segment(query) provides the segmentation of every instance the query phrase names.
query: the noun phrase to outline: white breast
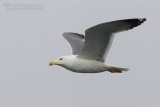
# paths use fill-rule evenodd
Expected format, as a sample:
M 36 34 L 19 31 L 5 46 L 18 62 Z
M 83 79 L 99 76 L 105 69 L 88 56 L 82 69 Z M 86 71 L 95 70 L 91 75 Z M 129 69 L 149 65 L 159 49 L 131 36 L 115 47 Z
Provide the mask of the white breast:
M 75 72 L 87 73 L 91 73 L 102 72 L 107 70 L 107 66 L 102 62 L 97 61 L 93 60 L 82 59 L 77 57 L 76 57 L 71 60 L 73 61 L 71 61 L 67 64 L 64 66 L 62 67 L 66 67 L 65 68 Z

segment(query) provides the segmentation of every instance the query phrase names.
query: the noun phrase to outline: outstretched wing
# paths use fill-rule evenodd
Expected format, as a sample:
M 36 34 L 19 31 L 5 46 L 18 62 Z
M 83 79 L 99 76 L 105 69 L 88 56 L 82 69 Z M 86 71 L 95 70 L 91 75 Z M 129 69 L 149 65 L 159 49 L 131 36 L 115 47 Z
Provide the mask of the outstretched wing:
M 144 18 L 142 19 L 130 19 L 114 21 L 106 23 L 103 23 L 92 27 L 86 30 L 85 35 L 85 41 L 84 45 L 82 49 L 78 55 L 78 57 L 79 57 L 92 60 L 96 60 L 104 62 L 105 60 L 105 58 L 109 50 L 113 40 L 114 34 L 118 32 L 127 30 L 132 29 L 132 28 L 137 26 L 144 22 L 146 19 Z
M 82 48 L 84 44 L 84 35 L 76 33 L 68 32 L 63 33 L 62 35 L 69 43 L 72 48 L 72 54 L 76 55 L 76 54 L 80 53 L 79 52 Z

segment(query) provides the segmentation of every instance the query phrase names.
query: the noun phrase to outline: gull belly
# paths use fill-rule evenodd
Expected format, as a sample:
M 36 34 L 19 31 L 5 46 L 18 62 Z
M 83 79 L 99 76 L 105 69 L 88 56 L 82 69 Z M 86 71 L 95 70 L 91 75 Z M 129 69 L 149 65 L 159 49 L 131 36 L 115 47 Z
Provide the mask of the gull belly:
M 97 73 L 101 72 L 106 71 L 108 70 L 109 66 L 108 66 L 104 63 L 99 61 L 93 60 L 89 60 L 76 57 L 71 60 L 73 61 L 67 62 L 69 63 L 62 66 L 65 67 L 65 68 L 74 72 L 85 73 Z

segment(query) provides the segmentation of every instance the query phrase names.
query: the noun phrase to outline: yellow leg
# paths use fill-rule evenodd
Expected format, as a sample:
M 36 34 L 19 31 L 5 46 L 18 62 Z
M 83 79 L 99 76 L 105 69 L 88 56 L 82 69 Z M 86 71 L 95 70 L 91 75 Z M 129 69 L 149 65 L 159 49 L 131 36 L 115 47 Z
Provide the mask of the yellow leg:
M 110 68 L 109 72 L 114 73 L 122 73 L 122 70 L 118 69 L 113 69 L 115 68 L 111 69 Z

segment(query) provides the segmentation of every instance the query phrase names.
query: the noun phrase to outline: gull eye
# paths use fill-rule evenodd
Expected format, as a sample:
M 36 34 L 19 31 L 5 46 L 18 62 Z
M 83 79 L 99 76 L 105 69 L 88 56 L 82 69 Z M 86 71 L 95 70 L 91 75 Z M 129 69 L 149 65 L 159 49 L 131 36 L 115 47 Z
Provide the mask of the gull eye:
M 58 59 L 60 60 L 64 59 L 62 58 Z

